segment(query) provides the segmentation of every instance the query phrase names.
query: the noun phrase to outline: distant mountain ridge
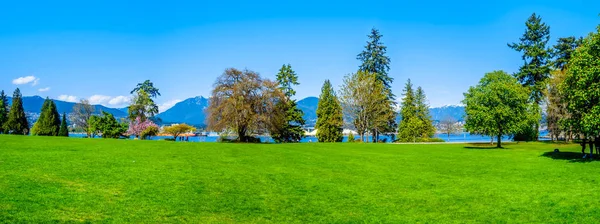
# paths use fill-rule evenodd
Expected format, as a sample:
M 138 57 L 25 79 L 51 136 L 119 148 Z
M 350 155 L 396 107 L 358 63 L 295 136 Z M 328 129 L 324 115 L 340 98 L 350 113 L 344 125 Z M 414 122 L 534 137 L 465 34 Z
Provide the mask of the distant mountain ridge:
M 39 96 L 26 96 L 22 97 L 23 107 L 26 113 L 40 114 L 43 103 L 46 99 Z M 109 108 L 101 105 L 93 105 L 95 110 L 94 114 L 99 114 L 103 111 L 110 113 L 119 118 L 122 117 L 127 117 L 127 112 L 122 111 L 118 109 L 113 108 Z M 64 113 L 68 114 L 72 113 L 73 108 L 76 103 L 68 102 L 59 100 L 51 99 L 56 103 L 57 109 L 60 114 Z M 9 106 L 12 104 L 12 98 L 8 97 Z
M 204 126 L 205 124 L 206 114 L 205 110 L 209 105 L 209 99 L 199 96 L 198 97 L 190 98 L 178 103 L 164 112 L 157 115 L 164 123 L 186 123 L 191 125 Z M 464 121 L 464 106 L 443 106 L 445 107 L 430 108 L 430 114 L 433 120 L 439 121 L 448 118 L 452 118 L 458 121 Z M 319 100 L 317 97 L 308 97 L 297 101 L 298 108 L 304 112 L 304 118 L 306 121 L 306 125 L 313 126 L 316 124 L 317 116 L 316 112 Z

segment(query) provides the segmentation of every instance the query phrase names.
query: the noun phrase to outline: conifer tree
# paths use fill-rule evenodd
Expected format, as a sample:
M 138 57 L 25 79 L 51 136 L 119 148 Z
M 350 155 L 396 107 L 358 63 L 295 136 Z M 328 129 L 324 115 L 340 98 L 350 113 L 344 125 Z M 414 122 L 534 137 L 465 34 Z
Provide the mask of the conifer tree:
M 384 87 L 381 93 L 387 96 L 387 102 L 380 105 L 383 111 L 393 112 L 396 105 L 395 100 L 395 96 L 392 91 L 391 88 L 393 82 L 393 78 L 388 75 L 390 67 L 390 59 L 386 54 L 387 48 L 381 41 L 382 36 L 377 29 L 373 28 L 368 36 L 369 40 L 365 48 L 356 58 L 361 61 L 361 65 L 359 67 L 359 71 L 362 71 L 375 74 L 378 81 L 382 82 Z M 383 124 L 387 124 L 381 129 L 372 129 L 371 132 L 374 138 L 378 138 L 379 133 L 393 132 L 397 125 L 396 122 L 395 116 L 387 116 L 388 120 Z
M 277 106 L 284 114 L 283 119 L 280 124 L 274 125 L 270 133 L 272 138 L 277 142 L 299 142 L 304 136 L 304 131 L 301 126 L 305 124 L 303 111 L 298 108 L 296 100 L 290 99 L 297 93 L 293 88 L 294 85 L 299 85 L 297 74 L 292 70 L 291 65 L 287 64 L 288 65 L 283 65 L 276 77 L 279 87 L 285 95 L 284 101 L 278 103 Z
M 547 86 L 547 80 L 550 76 L 551 66 L 552 50 L 546 46 L 550 38 L 550 27 L 543 23 L 540 16 L 533 13 L 526 22 L 527 29 L 521 38 L 519 43 L 508 44 L 509 47 L 523 54 L 522 58 L 525 64 L 520 67 L 519 71 L 514 75 L 522 85 L 530 89 L 530 100 L 539 108 L 535 110 L 541 111 L 540 106 L 544 98 Z M 526 136 L 532 134 L 534 139 L 538 137 L 539 121 L 535 121 L 531 128 L 522 130 L 517 136 Z M 522 139 L 525 140 L 532 140 L 530 139 Z
M 58 131 L 58 136 L 68 137 L 69 135 L 68 127 L 67 122 L 66 115 L 64 112 L 63 114 L 60 126 L 59 133 Z
M 403 97 L 401 105 L 401 112 L 400 110 L 401 119 L 398 130 L 398 140 L 404 142 L 412 142 L 416 141 L 421 124 L 420 120 L 417 117 L 416 98 L 410 78 L 405 85 L 403 92 Z
M 33 126 L 31 130 L 31 135 L 48 136 L 58 136 L 59 131 L 61 122 L 60 120 L 60 116 L 57 110 L 55 103 L 48 98 L 44 102 L 41 111 L 40 115 L 38 119 Z
M 20 91 L 18 88 L 13 92 L 12 104 L 11 108 L 9 112 L 7 121 L 4 125 L 4 131 L 11 134 L 20 135 L 26 135 L 29 131 L 29 127 L 25 112 L 24 111 L 22 101 L 22 96 Z
M 341 142 L 343 138 L 343 119 L 342 108 L 338 99 L 333 89 L 329 80 L 326 80 L 322 88 L 322 91 L 319 100 L 317 111 L 317 122 L 315 127 L 317 130 L 317 137 L 319 142 Z
M 422 88 L 418 86 L 416 93 L 415 99 L 416 111 L 416 117 L 420 120 L 422 125 L 419 133 L 421 138 L 432 138 L 435 133 L 435 128 L 432 121 L 429 111 L 429 106 L 426 100 L 426 96 Z
M 5 133 L 3 125 L 7 122 L 8 116 L 8 100 L 3 90 L 1 91 L 0 92 L 0 134 L 1 134 Z

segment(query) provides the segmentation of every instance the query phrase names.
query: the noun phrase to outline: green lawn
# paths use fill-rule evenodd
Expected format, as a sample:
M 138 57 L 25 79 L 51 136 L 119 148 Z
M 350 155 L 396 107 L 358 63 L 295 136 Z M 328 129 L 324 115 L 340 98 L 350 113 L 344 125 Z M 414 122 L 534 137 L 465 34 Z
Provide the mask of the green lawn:
M 172 223 L 176 222 L 215 223 L 249 222 L 254 223 L 322 223 L 481 222 L 488 223 L 521 222 L 535 222 L 539 223 L 564 222 L 597 223 L 600 219 L 600 161 L 584 161 L 579 159 L 578 146 L 541 143 L 507 145 L 507 149 L 490 149 L 470 145 L 450 144 L 424 145 L 360 144 L 229 144 L 97 139 L 73 139 L 49 137 L 0 136 L 0 222 L 91 222 Z M 549 152 L 558 147 L 562 152 L 556 155 Z

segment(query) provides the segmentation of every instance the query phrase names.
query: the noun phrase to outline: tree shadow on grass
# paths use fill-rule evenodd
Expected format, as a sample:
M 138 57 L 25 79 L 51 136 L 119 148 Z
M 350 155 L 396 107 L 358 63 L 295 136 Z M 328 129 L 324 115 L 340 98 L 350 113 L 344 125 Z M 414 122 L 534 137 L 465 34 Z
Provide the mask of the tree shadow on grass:
M 495 144 L 483 143 L 469 143 L 471 144 L 467 144 L 464 148 L 469 149 L 505 149 L 504 145 L 502 148 L 497 148 Z
M 592 159 L 588 158 L 583 158 L 583 154 L 580 152 L 556 152 L 552 151 L 550 152 L 546 152 L 541 155 L 541 156 L 557 160 L 565 160 L 570 162 L 579 163 L 599 162 L 597 155 L 593 156 L 597 156 Z

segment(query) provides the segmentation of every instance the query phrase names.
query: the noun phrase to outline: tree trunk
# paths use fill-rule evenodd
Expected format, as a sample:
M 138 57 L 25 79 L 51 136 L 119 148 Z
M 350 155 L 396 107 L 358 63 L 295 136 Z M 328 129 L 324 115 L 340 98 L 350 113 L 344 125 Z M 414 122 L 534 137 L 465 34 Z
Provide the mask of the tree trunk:
M 501 141 L 502 135 L 498 135 L 497 138 L 497 148 L 501 148 Z
M 590 154 L 590 158 L 592 158 L 594 153 L 594 141 L 592 140 L 589 141 Z

